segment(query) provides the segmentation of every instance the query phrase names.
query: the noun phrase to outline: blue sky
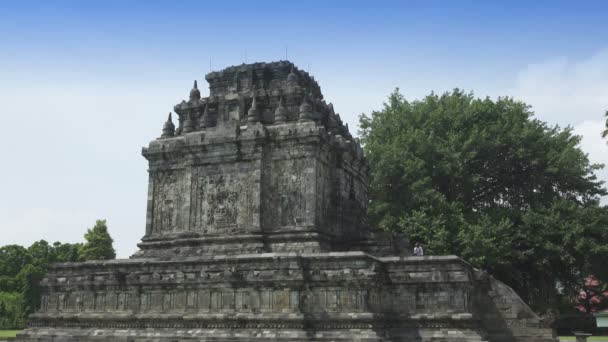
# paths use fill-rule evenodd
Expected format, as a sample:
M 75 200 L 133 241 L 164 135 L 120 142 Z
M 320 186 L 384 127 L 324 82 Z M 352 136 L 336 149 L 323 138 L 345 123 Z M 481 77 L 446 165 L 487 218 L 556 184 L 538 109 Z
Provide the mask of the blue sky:
M 98 218 L 107 218 L 120 257 L 131 255 L 144 230 L 147 173 L 145 160 L 140 155 L 141 147 L 159 135 L 167 112 L 187 95 L 194 78 L 204 87 L 204 73 L 244 62 L 280 60 L 287 57 L 316 77 L 325 95 L 352 128 L 356 128 L 358 114 L 380 108 L 387 95 L 397 86 L 410 99 L 458 87 L 473 91 L 479 96 L 513 96 L 532 105 L 539 118 L 552 124 L 569 125 L 584 137 L 581 146 L 593 161 L 608 163 L 608 148 L 600 138 L 603 112 L 608 108 L 608 1 L 319 1 L 301 2 L 279 1 L 231 2 L 179 1 L 1 1 L 0 6 L 0 117 L 4 128 L 0 138 L 4 163 L 0 171 L 0 243 L 28 244 L 37 239 L 81 242 L 83 233 Z M 608 181 L 605 169 L 597 175 Z

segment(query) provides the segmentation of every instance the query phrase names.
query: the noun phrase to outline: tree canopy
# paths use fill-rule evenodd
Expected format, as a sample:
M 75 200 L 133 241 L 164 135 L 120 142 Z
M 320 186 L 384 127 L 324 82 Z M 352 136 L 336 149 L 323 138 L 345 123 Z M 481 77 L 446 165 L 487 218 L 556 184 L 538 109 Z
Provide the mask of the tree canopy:
M 36 241 L 27 248 L 16 245 L 10 245 L 0 246 L 0 329 L 18 329 L 23 328 L 27 315 L 39 308 L 41 295 L 39 284 L 50 264 L 60 262 L 72 262 L 81 260 L 102 259 L 109 259 L 115 257 L 112 240 L 108 232 L 105 220 L 98 220 L 93 228 L 88 230 L 85 236 L 87 244 L 74 243 L 76 244 L 56 242 L 51 245 L 45 240 Z
M 89 229 L 84 236 L 86 241 L 79 252 L 80 258 L 82 260 L 103 260 L 114 259 L 116 255 L 113 245 L 113 240 L 109 234 L 105 220 L 97 220 L 95 226 Z
M 604 166 L 592 164 L 578 146 L 580 138 L 572 133 L 572 128 L 551 127 L 534 118 L 530 106 L 505 96 L 496 100 L 475 98 L 473 94 L 457 90 L 442 95 L 432 94 L 421 100 L 409 102 L 396 89 L 382 109 L 360 117 L 361 137 L 371 170 L 369 217 L 372 224 L 381 229 L 405 231 L 412 241 L 424 242 L 428 254 L 458 254 L 477 267 L 486 269 L 511 286 L 529 303 L 540 312 L 555 305 L 560 296 L 573 295 L 584 282 L 585 277 L 592 274 L 605 281 L 608 270 L 601 265 L 608 254 L 608 208 L 599 204 L 600 197 L 608 194 L 593 172 Z
M 0 247 L 0 329 L 18 329 L 24 326 L 27 315 L 37 309 L 40 303 L 40 292 L 39 283 L 51 263 L 77 261 L 79 255 L 72 252 L 79 250 L 80 244 L 73 244 L 56 242 L 51 246 L 45 239 L 35 242 L 27 248 L 16 245 L 6 245 Z

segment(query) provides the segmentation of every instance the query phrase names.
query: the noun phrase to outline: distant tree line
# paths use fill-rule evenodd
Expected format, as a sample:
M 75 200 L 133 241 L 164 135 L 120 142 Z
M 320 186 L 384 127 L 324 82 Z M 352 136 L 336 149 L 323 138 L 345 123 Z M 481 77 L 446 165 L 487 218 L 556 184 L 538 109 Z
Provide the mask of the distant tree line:
M 113 248 L 113 241 L 108 231 L 105 220 L 98 220 L 94 226 L 85 233 L 85 243 L 67 243 L 55 242 L 51 244 L 44 240 L 35 242 L 27 248 L 19 245 L 7 245 L 0 247 L 0 329 L 19 329 L 25 326 L 27 315 L 38 309 L 40 304 L 40 290 L 39 283 L 50 265 L 54 263 L 95 260 L 115 259 L 115 252 Z

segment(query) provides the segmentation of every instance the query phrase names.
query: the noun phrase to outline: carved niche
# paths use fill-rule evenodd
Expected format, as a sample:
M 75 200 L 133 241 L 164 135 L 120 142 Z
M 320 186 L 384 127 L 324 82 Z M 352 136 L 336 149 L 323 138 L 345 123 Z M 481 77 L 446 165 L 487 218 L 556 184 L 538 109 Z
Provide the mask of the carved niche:
M 248 227 L 257 226 L 254 219 L 257 214 L 258 199 L 254 196 L 256 184 L 251 174 L 245 173 L 235 173 L 229 172 L 225 173 L 213 172 L 218 170 L 201 169 L 193 171 L 191 190 L 191 203 L 190 220 L 193 231 L 209 235 L 244 232 Z
M 272 161 L 272 172 L 273 176 L 270 182 L 270 189 L 268 192 L 270 199 L 267 204 L 270 215 L 269 219 L 272 227 L 296 226 L 308 224 L 311 208 L 306 198 L 307 190 L 313 190 L 308 186 L 315 183 L 306 181 L 311 177 L 314 177 L 314 170 L 307 159 L 293 159 L 289 160 L 276 160 Z
M 183 228 L 182 216 L 180 212 L 185 200 L 184 195 L 185 189 L 182 171 L 168 171 L 157 173 L 154 178 L 153 217 L 153 232 L 157 234 L 164 234 L 178 231 Z

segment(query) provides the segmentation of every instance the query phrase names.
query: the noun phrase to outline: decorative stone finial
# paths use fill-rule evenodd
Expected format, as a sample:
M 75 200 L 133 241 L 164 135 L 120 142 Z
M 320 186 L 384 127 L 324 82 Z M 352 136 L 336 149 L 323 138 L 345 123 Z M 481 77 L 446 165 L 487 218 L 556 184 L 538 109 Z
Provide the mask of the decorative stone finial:
M 183 133 L 188 133 L 193 131 L 195 127 L 194 126 L 194 121 L 193 121 L 191 116 L 191 112 L 187 112 L 185 115 L 185 117 L 183 129 Z
M 253 99 L 250 109 L 248 110 L 247 121 L 251 123 L 258 122 L 259 120 L 259 113 L 257 109 L 257 104 L 255 94 L 254 92 Z
M 285 107 L 283 105 L 283 99 L 284 98 L 280 97 L 279 102 L 279 104 L 275 111 L 274 115 L 275 117 L 275 123 L 282 123 L 286 121 L 287 119 L 287 111 Z
M 311 104 L 309 103 L 308 94 L 307 92 L 304 96 L 302 103 L 299 108 L 299 120 L 301 121 L 305 121 L 312 120 L 313 118 L 313 113 Z
M 193 88 L 190 92 L 190 100 L 192 101 L 196 100 L 200 100 L 201 97 L 200 92 L 197 86 L 197 82 L 195 79 L 194 82 Z
M 290 86 L 297 86 L 298 84 L 298 78 L 296 74 L 294 72 L 294 67 L 292 64 L 290 72 L 287 77 L 287 85 Z
M 172 121 L 172 116 L 171 111 L 168 116 L 168 119 L 163 126 L 161 138 L 166 138 L 173 137 L 175 134 L 175 126 Z

